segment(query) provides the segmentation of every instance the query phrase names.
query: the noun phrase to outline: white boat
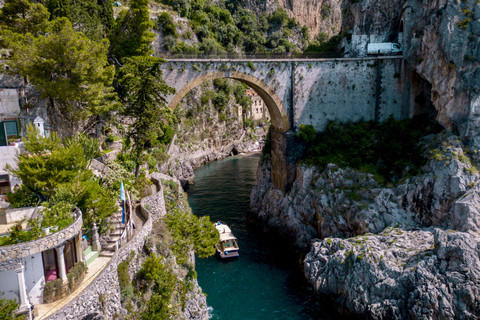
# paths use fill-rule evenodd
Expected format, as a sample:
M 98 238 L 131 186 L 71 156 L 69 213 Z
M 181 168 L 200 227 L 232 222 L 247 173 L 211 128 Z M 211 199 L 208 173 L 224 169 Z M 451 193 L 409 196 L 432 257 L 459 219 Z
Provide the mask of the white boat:
M 216 245 L 215 243 L 215 247 L 221 258 L 226 258 L 235 257 L 239 256 L 239 248 L 237 242 L 237 238 L 233 234 L 231 230 L 228 225 L 221 221 L 217 221 L 214 225 L 218 231 L 220 236 L 220 240 Z

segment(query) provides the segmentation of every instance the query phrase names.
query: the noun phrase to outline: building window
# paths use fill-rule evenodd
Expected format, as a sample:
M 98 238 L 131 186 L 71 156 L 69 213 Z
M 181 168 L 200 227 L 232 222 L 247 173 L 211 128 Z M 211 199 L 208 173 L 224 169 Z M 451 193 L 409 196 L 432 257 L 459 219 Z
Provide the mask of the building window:
M 17 121 L 2 121 L 4 122 L 0 122 L 0 146 L 4 146 L 8 145 L 8 139 L 18 135 L 18 132 Z

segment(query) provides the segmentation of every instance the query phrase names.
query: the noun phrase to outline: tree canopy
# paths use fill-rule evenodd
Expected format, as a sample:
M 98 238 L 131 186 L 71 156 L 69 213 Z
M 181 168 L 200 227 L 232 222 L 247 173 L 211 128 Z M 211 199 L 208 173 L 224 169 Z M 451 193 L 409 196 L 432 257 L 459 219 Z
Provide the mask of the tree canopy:
M 4 42 L 13 50 L 11 59 L 5 61 L 11 71 L 28 78 L 40 91 L 42 98 L 49 100 L 53 112 L 59 111 L 65 118 L 74 120 L 83 119 L 91 115 L 105 114 L 117 106 L 115 96 L 111 85 L 114 74 L 114 67 L 108 65 L 107 54 L 109 43 L 106 39 L 98 43 L 91 40 L 82 33 L 74 31 L 71 22 L 66 18 L 61 18 L 51 22 L 47 29 L 47 34 L 36 37 L 32 33 L 21 34 L 8 31 L 4 32 Z
M 116 210 L 115 197 L 102 187 L 88 167 L 88 159 L 92 157 L 92 145 L 97 145 L 98 151 L 98 141 L 89 142 L 84 140 L 96 140 L 77 136 L 62 141 L 54 131 L 49 137 L 42 137 L 34 126 L 27 126 L 27 138 L 24 142 L 26 152 L 19 154 L 17 160 L 18 169 L 7 168 L 10 172 L 22 180 L 25 187 L 17 192 L 34 194 L 39 196 L 44 201 L 48 201 L 45 205 L 49 208 L 54 208 L 58 205 L 71 207 L 78 206 L 82 211 L 85 226 L 91 226 L 94 221 L 104 229 L 107 225 L 106 219 Z
M 129 10 L 122 10 L 117 16 L 115 27 L 110 35 L 111 48 L 110 49 L 110 54 L 121 60 L 126 57 L 150 55 L 152 52 L 151 45 L 156 35 L 150 31 L 154 26 L 154 24 L 150 19 L 148 8 L 149 0 L 131 0 Z
M 166 104 L 165 95 L 172 94 L 176 91 L 167 85 L 162 78 L 162 72 L 160 66 L 164 60 L 154 57 L 144 56 L 125 58 L 125 66 L 119 70 L 121 90 L 121 96 L 124 106 L 122 113 L 126 116 L 131 117 L 133 121 L 128 130 L 127 136 L 133 143 L 133 151 L 136 161 L 136 176 L 138 176 L 138 171 L 142 153 L 148 149 L 169 141 L 165 141 L 167 129 L 172 122 L 174 118 L 173 114 Z
M 4 6 L 0 11 L 0 25 L 2 29 L 24 34 L 29 33 L 36 35 L 46 30 L 48 25 L 47 23 L 50 15 L 46 8 L 40 4 L 33 3 L 28 0 L 6 0 Z

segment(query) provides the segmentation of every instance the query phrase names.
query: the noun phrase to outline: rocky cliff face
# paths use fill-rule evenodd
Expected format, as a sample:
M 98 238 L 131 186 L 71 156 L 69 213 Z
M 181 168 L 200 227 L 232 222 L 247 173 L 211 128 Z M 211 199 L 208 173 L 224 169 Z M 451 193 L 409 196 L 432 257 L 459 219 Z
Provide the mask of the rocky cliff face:
M 476 1 L 452 1 L 440 0 L 419 3 L 414 1 L 407 2 L 411 6 L 406 9 L 406 35 L 412 35 L 405 38 L 406 56 L 407 60 L 411 66 L 419 75 L 430 83 L 432 87 L 431 99 L 438 113 L 439 122 L 450 128 L 454 125 L 460 125 L 464 135 L 472 137 L 476 146 L 479 142 L 478 136 L 479 131 L 478 108 L 480 104 L 479 94 L 480 90 L 479 74 L 480 48 L 480 7 Z
M 409 230 L 402 228 L 388 228 L 377 235 L 369 235 L 348 239 L 328 239 L 315 242 L 305 261 L 305 273 L 307 278 L 318 292 L 336 297 L 335 301 L 344 306 L 348 311 L 366 316 L 372 319 L 479 319 L 480 291 L 477 284 L 480 279 L 480 261 L 478 251 L 478 239 L 468 233 L 437 229 Z
M 318 293 L 332 297 L 340 308 L 375 319 L 436 319 L 440 318 L 477 319 L 471 315 L 479 315 L 480 293 L 475 284 L 479 281 L 480 225 L 478 172 L 469 160 L 479 152 L 464 148 L 458 137 L 443 133 L 436 136 L 432 135 L 423 139 L 431 159 L 424 169 L 424 174 L 406 180 L 394 188 L 382 187 L 371 175 L 330 164 L 323 171 L 313 167 L 301 166 L 297 168 L 297 178 L 288 194 L 272 187 L 268 162 L 263 164 L 258 170 L 258 183 L 252 191 L 250 208 L 252 216 L 264 223 L 267 229 L 277 230 L 290 239 L 294 239 L 296 247 L 305 252 L 309 250 L 305 262 L 305 274 Z M 461 292 L 468 292 L 468 298 L 463 299 Z
M 364 55 L 367 43 L 374 42 L 400 42 L 404 47 L 404 53 L 406 60 L 407 73 L 412 83 L 412 113 L 436 112 L 438 121 L 448 128 L 459 126 L 461 135 L 471 139 L 472 145 L 480 146 L 480 80 L 480 6 L 476 0 L 456 1 L 438 0 L 434 1 L 396 0 L 391 1 L 369 0 L 354 1 L 330 0 L 312 0 L 308 1 L 288 0 L 270 1 L 272 0 L 255 1 L 251 0 L 247 4 L 253 9 L 271 11 L 278 7 L 282 7 L 301 24 L 308 26 L 311 39 L 322 33 L 332 36 L 342 32 L 348 32 L 352 38 L 343 42 L 344 52 L 349 55 Z

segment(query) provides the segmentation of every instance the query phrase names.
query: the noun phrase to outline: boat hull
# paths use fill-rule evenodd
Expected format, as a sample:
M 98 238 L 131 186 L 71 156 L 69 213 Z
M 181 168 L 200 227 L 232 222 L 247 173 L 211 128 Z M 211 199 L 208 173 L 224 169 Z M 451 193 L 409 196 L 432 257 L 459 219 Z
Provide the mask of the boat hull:
M 220 257 L 223 258 L 230 258 L 237 257 L 239 256 L 239 252 L 237 251 L 231 251 L 227 253 L 219 252 Z

